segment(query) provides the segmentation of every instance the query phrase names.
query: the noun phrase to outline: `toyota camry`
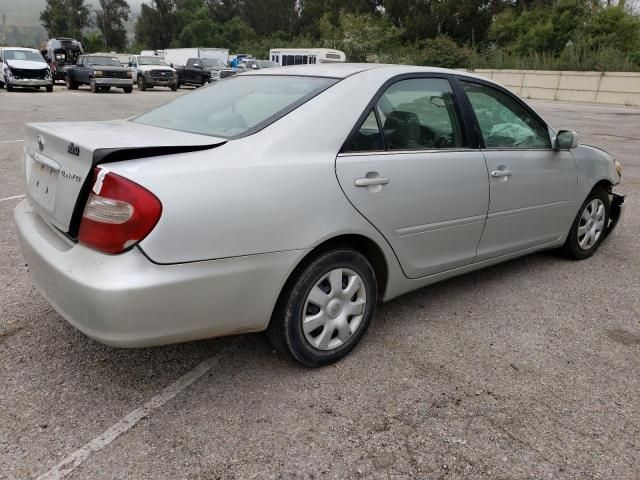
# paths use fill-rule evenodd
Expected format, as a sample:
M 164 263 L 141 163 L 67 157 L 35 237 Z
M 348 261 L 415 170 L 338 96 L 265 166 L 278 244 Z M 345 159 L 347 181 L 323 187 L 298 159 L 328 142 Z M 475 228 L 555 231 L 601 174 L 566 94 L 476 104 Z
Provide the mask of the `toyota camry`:
M 329 64 L 258 70 L 220 81 L 127 120 L 72 123 L 36 123 L 26 126 L 24 173 L 26 197 L 15 209 L 15 221 L 27 265 L 40 292 L 63 317 L 88 336 L 114 346 L 137 347 L 264 330 L 275 347 L 307 366 L 321 366 L 346 355 L 363 338 L 378 303 L 435 282 L 543 249 L 561 249 L 570 259 L 590 257 L 620 219 L 625 198 L 612 191 L 620 181 L 621 166 L 611 155 L 596 147 L 579 145 L 576 132 L 552 129 L 532 108 L 508 90 L 488 80 L 458 71 L 411 66 Z

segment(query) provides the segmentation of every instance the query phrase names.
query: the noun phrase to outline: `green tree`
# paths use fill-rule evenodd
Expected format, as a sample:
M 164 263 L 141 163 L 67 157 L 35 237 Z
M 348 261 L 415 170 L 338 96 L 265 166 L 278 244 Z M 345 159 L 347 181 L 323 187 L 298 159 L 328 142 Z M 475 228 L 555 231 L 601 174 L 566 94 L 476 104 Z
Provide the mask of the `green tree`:
M 322 35 L 319 29 L 319 22 L 323 17 L 333 25 L 336 26 L 340 23 L 340 19 L 343 14 L 373 14 L 378 11 L 378 7 L 382 6 L 383 0 L 300 0 L 300 18 L 299 22 L 302 33 L 309 33 L 318 36 Z
M 640 20 L 629 13 L 621 6 L 615 6 L 601 9 L 594 15 L 591 21 L 585 28 L 585 37 L 587 42 L 592 48 L 596 48 L 604 46 L 618 50 L 625 53 L 634 52 L 640 55 Z
M 161 49 L 170 47 L 178 34 L 177 28 L 176 3 L 172 0 L 151 0 L 150 4 L 142 3 L 141 10 L 135 26 L 135 38 L 137 43 L 151 49 Z
M 127 33 L 124 23 L 129 20 L 130 11 L 130 7 L 126 0 L 99 0 L 100 10 L 96 11 L 96 26 L 100 31 L 107 51 L 122 51 L 126 48 L 127 42 Z
M 80 39 L 83 31 L 89 24 L 89 8 L 84 2 L 84 0 L 47 0 L 46 8 L 40 14 L 40 20 L 43 26 L 47 31 L 49 37 L 64 36 Z

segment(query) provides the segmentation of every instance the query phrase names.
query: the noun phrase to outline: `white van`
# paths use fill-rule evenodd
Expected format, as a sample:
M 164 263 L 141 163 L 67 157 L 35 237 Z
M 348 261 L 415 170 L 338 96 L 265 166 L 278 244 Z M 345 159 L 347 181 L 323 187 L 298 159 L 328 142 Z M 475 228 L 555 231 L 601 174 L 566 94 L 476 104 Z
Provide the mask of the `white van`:
M 345 62 L 346 58 L 344 52 L 338 50 L 321 48 L 301 49 L 292 48 L 288 49 L 279 48 L 277 49 L 271 49 L 269 59 L 283 66 L 292 65 Z
M 0 49 L 0 86 L 4 86 L 8 92 L 13 91 L 15 87 L 28 87 L 38 89 L 45 86 L 47 92 L 53 92 L 53 80 L 51 70 L 41 53 L 36 49 L 13 47 L 4 47 Z

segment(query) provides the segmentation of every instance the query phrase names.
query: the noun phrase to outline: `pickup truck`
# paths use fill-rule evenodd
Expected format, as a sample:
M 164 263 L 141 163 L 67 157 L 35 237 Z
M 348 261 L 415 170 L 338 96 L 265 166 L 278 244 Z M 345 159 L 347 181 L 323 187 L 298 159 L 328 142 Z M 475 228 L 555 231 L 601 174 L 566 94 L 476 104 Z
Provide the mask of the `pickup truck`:
M 132 55 L 128 64 L 134 81 L 140 90 L 144 90 L 158 86 L 162 86 L 169 87 L 172 91 L 176 91 L 178 87 L 178 79 L 176 70 L 168 65 L 159 58 L 154 56 L 136 55 Z
M 89 85 L 92 92 L 97 93 L 101 91 L 109 91 L 111 87 L 122 88 L 125 93 L 131 93 L 133 89 L 133 85 L 131 72 L 126 68 L 122 66 L 118 59 L 110 56 L 92 55 L 80 55 L 75 66 L 67 67 L 65 79 L 67 89 L 72 90 L 76 90 L 81 85 L 85 84 Z
M 213 59 L 189 58 L 185 67 L 174 67 L 178 75 L 178 88 L 182 85 L 188 85 L 201 86 L 235 74 L 234 70 L 227 67 L 221 60 Z

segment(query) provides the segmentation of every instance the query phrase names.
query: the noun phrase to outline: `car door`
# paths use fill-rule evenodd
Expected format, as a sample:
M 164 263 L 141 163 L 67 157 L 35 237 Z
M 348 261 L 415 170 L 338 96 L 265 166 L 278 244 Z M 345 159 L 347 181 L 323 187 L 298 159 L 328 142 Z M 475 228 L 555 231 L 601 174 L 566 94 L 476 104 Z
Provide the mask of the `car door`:
M 460 109 L 449 79 L 445 76 L 415 76 L 398 78 L 380 91 L 346 142 L 336 161 L 336 171 L 341 187 L 355 208 L 382 233 L 394 250 L 406 275 L 411 278 L 418 278 L 470 264 L 474 259 L 485 221 L 489 200 L 488 173 L 481 150 L 470 148 Z
M 78 66 L 75 70 L 76 76 L 76 81 L 83 83 L 89 83 L 89 74 L 88 70 L 89 70 L 88 64 L 89 62 L 88 57 L 80 57 L 78 61 Z
M 535 113 L 510 92 L 486 82 L 465 80 L 460 82 L 476 118 L 490 177 L 490 202 L 486 225 L 478 250 L 478 261 L 546 244 L 557 240 L 568 227 L 575 212 L 573 205 L 577 190 L 577 167 L 572 154 L 566 150 L 553 150 L 552 145 L 552 131 Z

